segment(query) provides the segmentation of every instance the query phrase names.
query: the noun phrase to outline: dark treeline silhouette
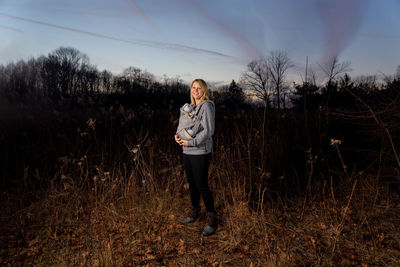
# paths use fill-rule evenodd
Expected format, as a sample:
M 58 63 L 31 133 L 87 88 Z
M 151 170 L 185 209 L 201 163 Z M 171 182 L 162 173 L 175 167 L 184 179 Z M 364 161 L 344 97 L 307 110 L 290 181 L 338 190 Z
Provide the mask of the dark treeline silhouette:
M 293 66 L 285 52 L 272 52 L 270 56 L 250 63 L 240 82 L 233 81 L 229 84 L 213 91 L 217 112 L 217 129 L 215 139 L 215 167 L 229 170 L 226 179 L 247 177 L 249 187 L 264 186 L 273 195 L 301 194 L 310 181 L 316 183 L 340 173 L 344 175 L 359 171 L 373 171 L 384 163 L 393 170 L 399 169 L 398 155 L 400 128 L 398 122 L 400 118 L 400 69 L 396 75 L 378 82 L 375 76 L 352 78 L 347 74 L 349 63 L 341 63 L 334 59 L 331 65 L 322 68 L 328 80 L 322 85 L 317 85 L 311 71 L 302 84 L 295 84 L 291 89 L 285 84 L 287 70 Z M 53 177 L 58 177 L 63 173 L 74 173 L 78 171 L 72 163 L 85 157 L 89 169 L 94 170 L 99 166 L 121 170 L 134 169 L 137 162 L 131 160 L 130 150 L 133 145 L 151 141 L 152 145 L 146 152 L 152 169 L 148 171 L 154 179 L 163 176 L 157 171 L 165 169 L 168 154 L 179 164 L 179 149 L 172 139 L 178 116 L 178 108 L 189 99 L 188 85 L 178 78 L 164 77 L 160 82 L 152 74 L 135 67 L 126 68 L 122 74 L 116 75 L 108 71 L 100 71 L 91 64 L 87 56 L 76 49 L 61 47 L 48 55 L 0 66 L 0 92 L 4 126 L 1 135 L 1 151 L 2 187 L 7 188 L 23 182 L 29 187 L 43 186 Z M 262 101 L 251 101 L 245 92 L 249 92 Z M 341 141 L 339 156 L 336 144 L 331 139 Z M 17 116 L 19 122 L 15 123 L 6 116 Z M 227 161 L 239 167 L 230 169 Z M 392 171 L 389 175 L 392 179 L 396 175 Z M 61 165 L 66 160 L 70 163 Z
M 122 75 L 114 75 L 108 71 L 98 71 L 97 68 L 90 64 L 88 57 L 84 54 L 73 48 L 67 48 L 61 47 L 48 55 L 26 61 L 22 60 L 16 63 L 11 63 L 5 66 L 0 66 L 0 91 L 3 97 L 11 101 L 39 101 L 47 99 L 53 102 L 57 102 L 64 98 L 71 98 L 78 97 L 86 99 L 101 96 L 113 96 L 112 99 L 118 96 L 125 96 L 118 100 L 129 100 L 130 105 L 146 102 L 153 104 L 160 104 L 159 101 L 165 102 L 165 99 L 178 99 L 187 87 L 179 78 L 171 79 L 165 78 L 163 83 L 156 81 L 153 75 L 140 69 L 132 67 L 125 69 Z

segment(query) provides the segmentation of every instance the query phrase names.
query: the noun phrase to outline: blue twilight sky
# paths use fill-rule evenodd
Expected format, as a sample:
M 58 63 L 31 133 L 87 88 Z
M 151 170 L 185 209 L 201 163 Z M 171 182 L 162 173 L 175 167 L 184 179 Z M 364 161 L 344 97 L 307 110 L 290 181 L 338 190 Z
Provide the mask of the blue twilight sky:
M 186 81 L 201 77 L 215 84 L 237 80 L 246 68 L 247 63 L 274 50 L 285 50 L 296 66 L 291 69 L 290 79 L 299 81 L 304 72 L 305 60 L 308 55 L 310 67 L 318 74 L 319 65 L 338 54 L 340 60 L 352 61 L 350 76 L 380 74 L 392 75 L 400 64 L 400 0 L 167 0 L 0 0 L 0 64 L 5 64 L 23 59 L 45 55 L 61 46 L 68 46 L 76 48 L 89 56 L 91 63 L 97 66 L 99 70 L 107 69 L 117 74 L 130 66 L 137 67 L 161 77 L 165 74 L 170 77 L 178 76 Z

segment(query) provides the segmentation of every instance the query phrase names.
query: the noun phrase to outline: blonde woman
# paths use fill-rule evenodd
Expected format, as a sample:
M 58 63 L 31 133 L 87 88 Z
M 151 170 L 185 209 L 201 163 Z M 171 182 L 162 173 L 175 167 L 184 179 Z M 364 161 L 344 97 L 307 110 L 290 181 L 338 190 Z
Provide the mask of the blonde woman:
M 213 234 L 217 229 L 218 222 L 214 204 L 214 198 L 208 184 L 208 171 L 211 155 L 213 148 L 213 141 L 212 137 L 214 133 L 215 125 L 215 110 L 214 103 L 210 100 L 208 87 L 205 81 L 201 79 L 195 79 L 191 84 L 190 93 L 193 118 L 194 123 L 190 128 L 186 130 L 193 133 L 189 138 L 184 138 L 177 133 L 174 140 L 183 147 L 183 162 L 186 175 L 189 185 L 191 204 L 191 210 L 190 215 L 179 221 L 184 224 L 195 222 L 199 216 L 200 209 L 200 198 L 202 198 L 207 211 L 207 224 L 204 229 L 202 235 L 207 236 Z M 179 124 L 178 130 L 183 127 Z M 187 104 L 182 108 L 187 109 Z M 182 117 L 185 112 L 181 112 Z

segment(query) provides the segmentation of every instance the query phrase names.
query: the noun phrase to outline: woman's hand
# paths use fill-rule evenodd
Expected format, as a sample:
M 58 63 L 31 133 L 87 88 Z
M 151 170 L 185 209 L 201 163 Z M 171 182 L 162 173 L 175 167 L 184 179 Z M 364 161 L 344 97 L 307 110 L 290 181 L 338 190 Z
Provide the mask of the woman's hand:
M 175 140 L 179 145 L 183 146 L 188 147 L 188 141 L 184 140 L 183 140 L 179 137 L 177 136 L 179 135 L 175 135 Z

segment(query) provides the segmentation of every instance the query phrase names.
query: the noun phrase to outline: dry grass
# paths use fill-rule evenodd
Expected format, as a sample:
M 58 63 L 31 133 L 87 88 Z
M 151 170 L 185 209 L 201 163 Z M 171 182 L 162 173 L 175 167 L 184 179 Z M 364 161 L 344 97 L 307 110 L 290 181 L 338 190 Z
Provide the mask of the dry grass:
M 215 189 L 220 218 L 220 227 L 215 235 L 205 238 L 200 235 L 205 223 L 204 215 L 192 225 L 184 226 L 178 223 L 179 218 L 186 214 L 189 201 L 187 192 L 172 191 L 167 188 L 160 190 L 150 190 L 145 186 L 131 186 L 133 181 L 115 177 L 106 178 L 107 173 L 95 181 L 88 190 L 66 178 L 37 195 L 24 194 L 21 198 L 4 193 L 0 202 L 4 208 L 1 217 L 1 256 L 0 261 L 2 265 L 77 266 L 234 266 L 354 265 L 361 266 L 394 266 L 400 264 L 400 235 L 398 228 L 400 217 L 400 204 L 397 194 L 392 194 L 387 186 L 380 185 L 376 178 L 359 176 L 360 184 L 349 180 L 335 191 L 329 186 L 329 182 L 324 183 L 321 188 L 312 188 L 314 199 L 309 200 L 303 208 L 303 198 L 293 199 L 283 206 L 274 203 L 267 208 L 253 210 L 239 184 L 227 190 L 217 187 L 214 180 L 212 184 Z

